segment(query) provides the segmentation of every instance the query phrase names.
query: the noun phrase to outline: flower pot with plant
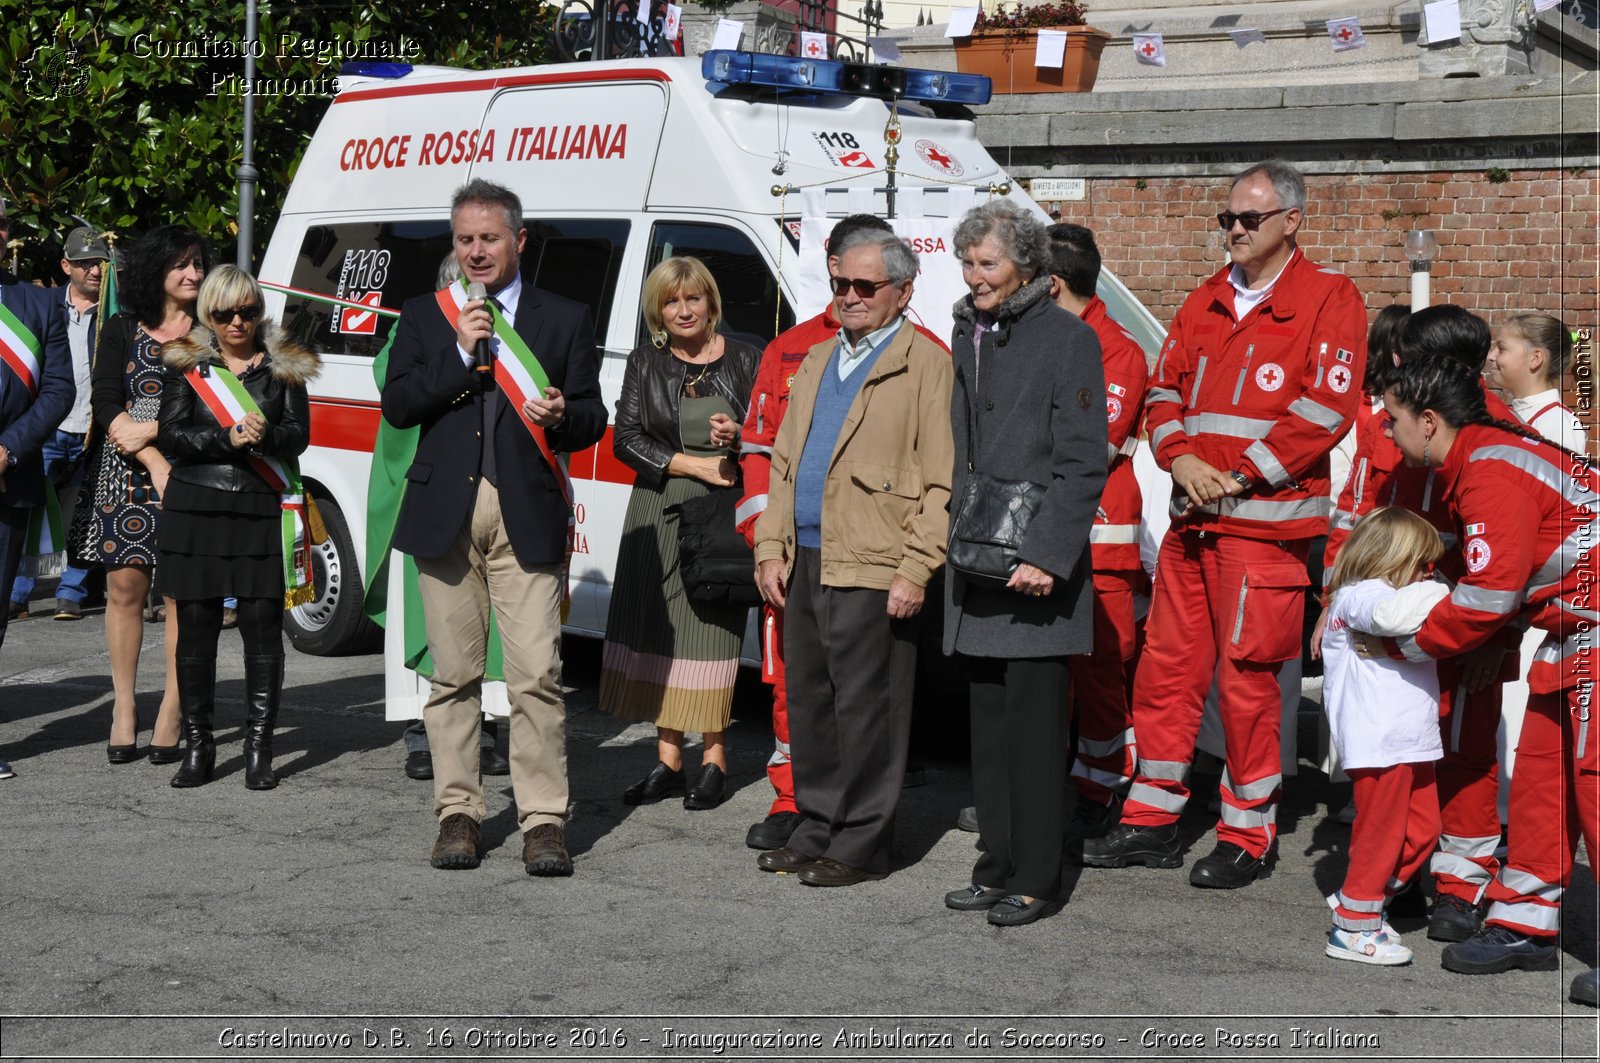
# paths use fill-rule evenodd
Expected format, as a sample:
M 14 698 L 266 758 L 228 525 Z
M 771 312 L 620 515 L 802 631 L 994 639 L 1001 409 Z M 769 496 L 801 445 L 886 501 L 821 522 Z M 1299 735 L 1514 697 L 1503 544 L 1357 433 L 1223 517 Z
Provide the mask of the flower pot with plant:
M 990 76 L 995 93 L 1090 92 L 1097 76 L 1099 59 L 1110 34 L 1086 25 L 1086 6 L 1070 0 L 1029 5 L 1002 3 L 992 12 L 980 10 L 972 35 L 953 42 L 959 71 Z M 1035 64 L 1038 29 L 1064 30 L 1068 35 L 1062 68 L 1040 67 Z

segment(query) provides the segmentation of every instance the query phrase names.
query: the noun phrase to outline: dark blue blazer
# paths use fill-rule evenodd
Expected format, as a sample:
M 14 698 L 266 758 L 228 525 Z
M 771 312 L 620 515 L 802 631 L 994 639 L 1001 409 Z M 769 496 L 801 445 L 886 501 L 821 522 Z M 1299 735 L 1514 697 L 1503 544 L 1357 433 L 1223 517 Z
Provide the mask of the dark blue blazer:
M 455 331 L 431 294 L 407 301 L 402 307 L 381 396 L 383 417 L 398 429 L 420 426 L 421 432 L 392 541 L 393 548 L 423 559 L 444 556 L 472 514 L 481 460 L 482 397 L 458 350 Z M 593 446 L 603 438 L 608 416 L 599 387 L 600 354 L 587 306 L 534 287 L 524 279 L 514 324 L 565 399 L 565 421 L 546 435 L 553 451 L 571 453 Z M 518 560 L 525 565 L 561 563 L 566 553 L 567 515 L 559 484 L 521 421 L 502 394 L 495 426 L 495 451 L 500 505 L 507 534 Z
M 0 300 L 41 342 L 41 375 L 37 397 L 31 395 L 25 385 L 7 368 L 0 364 L 0 445 L 18 458 L 16 465 L 4 474 L 5 488 L 0 494 L 0 506 L 25 507 L 39 504 L 43 499 L 44 470 L 40 450 L 72 407 L 76 391 L 65 317 L 60 308 L 61 291 L 20 284 L 0 284 Z

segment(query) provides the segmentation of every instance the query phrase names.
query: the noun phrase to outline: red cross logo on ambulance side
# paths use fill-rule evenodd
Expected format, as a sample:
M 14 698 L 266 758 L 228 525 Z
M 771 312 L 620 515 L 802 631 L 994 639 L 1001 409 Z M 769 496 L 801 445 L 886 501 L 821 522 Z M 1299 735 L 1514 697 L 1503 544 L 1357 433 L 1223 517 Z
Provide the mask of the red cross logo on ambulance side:
M 1286 377 L 1281 367 L 1277 363 L 1268 362 L 1263 364 L 1257 369 L 1254 379 L 1258 388 L 1265 392 L 1273 392 L 1282 387 Z
M 1468 541 L 1465 548 L 1465 554 L 1467 567 L 1470 572 L 1475 574 L 1481 572 L 1489 565 L 1492 558 L 1492 551 L 1486 540 L 1482 538 L 1473 538 Z
M 928 166 L 950 177 L 958 177 L 964 175 L 965 169 L 952 153 L 937 143 L 926 139 L 916 140 L 913 147 L 920 159 Z
M 1346 393 L 1351 383 L 1351 373 L 1344 365 L 1340 364 L 1334 366 L 1329 372 L 1327 378 L 1330 389 L 1337 393 L 1342 394 Z

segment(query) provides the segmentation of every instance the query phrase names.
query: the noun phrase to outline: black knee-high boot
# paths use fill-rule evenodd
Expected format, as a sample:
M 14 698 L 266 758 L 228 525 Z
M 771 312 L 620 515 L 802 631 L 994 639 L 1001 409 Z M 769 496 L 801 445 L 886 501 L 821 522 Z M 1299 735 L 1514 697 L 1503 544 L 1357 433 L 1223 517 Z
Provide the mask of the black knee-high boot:
M 175 658 L 181 714 L 181 726 L 186 747 L 184 761 L 170 782 L 173 787 L 196 787 L 212 780 L 215 762 L 215 748 L 212 729 L 214 702 L 216 663 L 215 657 L 180 657 Z
M 246 731 L 244 746 L 246 787 L 256 790 L 265 790 L 277 787 L 277 778 L 272 768 L 273 734 L 279 707 L 284 671 L 284 656 L 246 656 L 245 661 L 245 688 L 247 707 Z

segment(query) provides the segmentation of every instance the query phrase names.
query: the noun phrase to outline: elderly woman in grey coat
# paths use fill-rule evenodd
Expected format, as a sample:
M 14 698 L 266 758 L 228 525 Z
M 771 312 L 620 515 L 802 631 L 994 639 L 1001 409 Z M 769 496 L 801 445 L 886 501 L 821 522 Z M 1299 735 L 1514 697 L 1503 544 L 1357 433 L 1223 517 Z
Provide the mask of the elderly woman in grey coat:
M 1042 502 L 1020 541 L 1015 569 L 1005 586 L 968 579 L 952 567 L 947 574 L 944 651 L 959 655 L 970 678 L 972 775 L 982 847 L 969 886 L 946 894 L 948 907 L 986 913 L 989 923 L 1008 927 L 1030 923 L 1059 908 L 1065 821 L 1066 737 L 1070 710 L 1067 657 L 1091 651 L 1093 632 L 1089 535 L 1106 477 L 1107 424 L 1099 343 L 1092 329 L 1050 300 L 1050 251 L 1043 221 L 1007 200 L 994 200 L 968 212 L 957 227 L 954 244 L 970 294 L 957 303 L 951 344 L 955 368 L 952 415 L 956 459 L 952 489 L 952 527 L 972 475 L 1031 482 L 1044 489 Z

